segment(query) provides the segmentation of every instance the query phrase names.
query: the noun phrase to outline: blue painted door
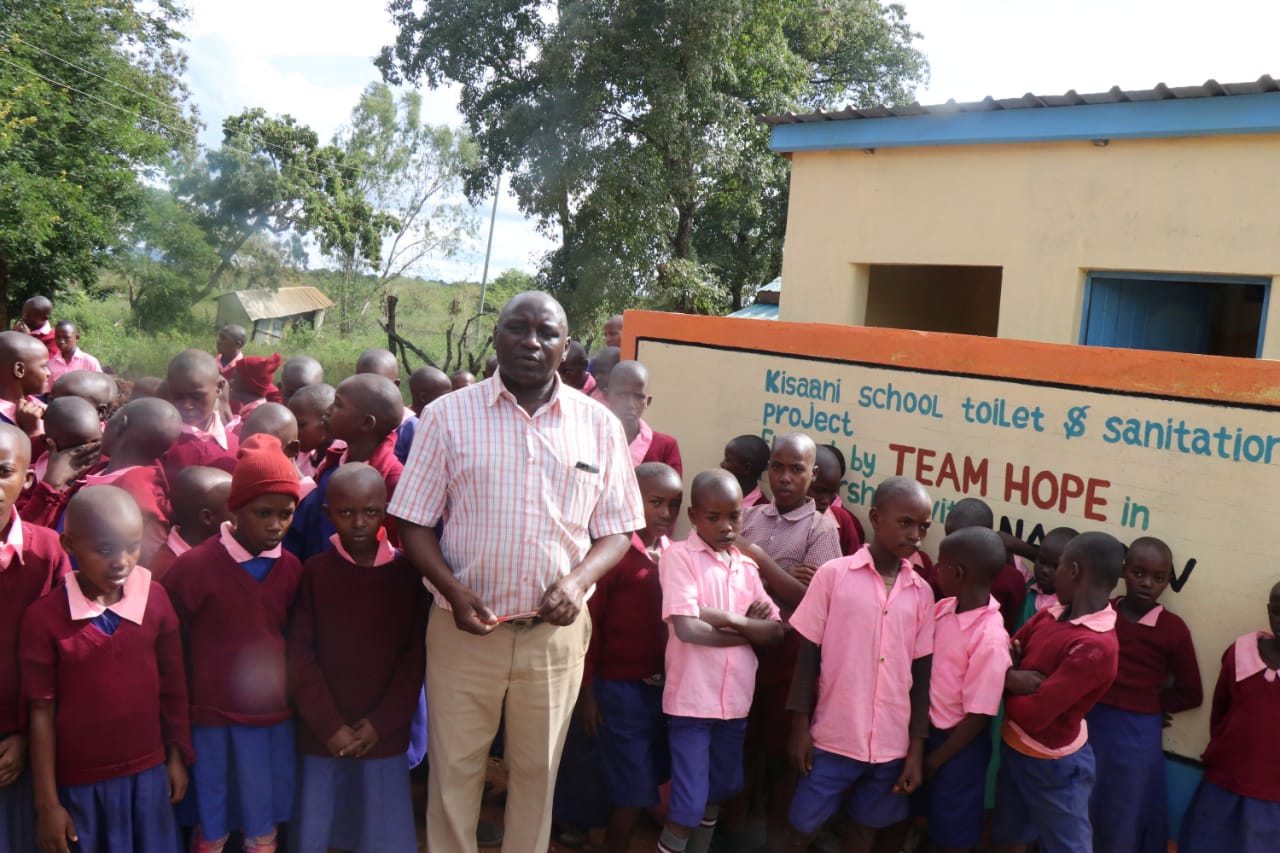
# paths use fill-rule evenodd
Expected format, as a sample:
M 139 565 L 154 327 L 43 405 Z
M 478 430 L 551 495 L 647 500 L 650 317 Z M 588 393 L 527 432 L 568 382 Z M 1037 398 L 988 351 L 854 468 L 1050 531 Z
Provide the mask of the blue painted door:
M 1086 345 L 1205 354 L 1209 354 L 1215 303 L 1214 285 L 1179 281 L 1094 277 L 1090 281 L 1089 304 L 1082 338 Z

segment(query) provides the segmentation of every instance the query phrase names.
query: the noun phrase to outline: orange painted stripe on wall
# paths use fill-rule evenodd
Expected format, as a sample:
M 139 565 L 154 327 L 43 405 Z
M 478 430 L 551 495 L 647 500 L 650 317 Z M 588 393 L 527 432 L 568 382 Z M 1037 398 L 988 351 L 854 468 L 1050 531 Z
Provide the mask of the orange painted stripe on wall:
M 1005 378 L 1198 400 L 1213 400 L 1239 404 L 1280 407 L 1280 361 L 1276 361 L 1057 344 L 1011 339 L 868 327 L 699 316 L 646 311 L 627 311 L 624 316 L 623 356 L 633 359 L 640 338 L 912 369 Z

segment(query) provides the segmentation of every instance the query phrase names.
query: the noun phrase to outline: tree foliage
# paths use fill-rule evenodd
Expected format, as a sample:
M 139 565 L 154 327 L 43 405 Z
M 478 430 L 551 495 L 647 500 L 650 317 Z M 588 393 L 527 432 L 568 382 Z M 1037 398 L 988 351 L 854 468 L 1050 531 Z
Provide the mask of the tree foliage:
M 564 301 L 576 326 L 641 299 L 717 311 L 724 301 L 735 306 L 779 272 L 787 190 L 786 166 L 771 153 L 758 114 L 833 105 L 845 99 L 858 104 L 905 100 L 926 71 L 901 7 L 872 0 L 704 0 L 693 4 L 664 0 L 434 0 L 424 8 L 411 0 L 392 0 L 390 10 L 401 31 L 395 45 L 385 49 L 377 62 L 387 79 L 461 85 L 460 107 L 480 151 L 480 163 L 468 172 L 467 192 L 478 198 L 505 172 L 522 208 L 560 243 L 546 259 L 539 279 Z
M 178 28 L 187 13 L 171 0 L 0 0 L 0 312 L 38 291 L 52 295 L 72 283 L 93 284 L 100 264 L 143 198 L 142 180 L 163 164 L 174 150 L 193 143 L 195 120 L 181 76 L 186 66 Z
M 476 149 L 467 136 L 452 129 L 423 122 L 421 96 L 411 91 L 397 95 L 382 82 L 367 86 L 353 112 L 350 123 L 337 134 L 334 142 L 354 171 L 356 189 L 385 217 L 381 263 L 359 252 L 351 242 L 339 242 L 332 253 L 342 274 L 338 287 L 340 327 L 345 329 L 355 301 L 361 303 L 360 311 L 384 297 L 388 282 L 417 270 L 425 259 L 452 257 L 476 228 L 471 209 L 460 197 L 462 173 L 476 162 Z M 372 287 L 362 286 L 370 279 L 362 273 L 372 273 Z

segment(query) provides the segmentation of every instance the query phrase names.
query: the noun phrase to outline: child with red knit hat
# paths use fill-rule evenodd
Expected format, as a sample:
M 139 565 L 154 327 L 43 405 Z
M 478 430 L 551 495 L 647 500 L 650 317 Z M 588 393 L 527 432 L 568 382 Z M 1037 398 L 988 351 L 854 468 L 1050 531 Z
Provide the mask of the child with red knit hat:
M 277 825 L 289 819 L 294 797 L 295 755 L 292 713 L 287 698 L 285 627 L 303 573 L 299 561 L 280 547 L 299 498 L 298 472 L 274 436 L 258 433 L 239 449 L 227 505 L 236 520 L 223 524 L 220 533 L 179 557 L 162 580 L 181 621 L 187 655 L 193 743 L 200 760 L 193 769 L 191 791 L 180 808 L 180 820 L 198 826 L 194 850 L 201 853 L 221 852 L 231 832 L 242 832 L 247 853 L 275 852 Z
M 275 353 L 270 356 L 243 356 L 236 366 L 230 381 L 230 405 L 233 413 L 243 419 L 254 408 L 264 402 L 281 402 L 280 390 L 273 383 L 275 373 L 281 366 L 283 359 L 279 353 Z

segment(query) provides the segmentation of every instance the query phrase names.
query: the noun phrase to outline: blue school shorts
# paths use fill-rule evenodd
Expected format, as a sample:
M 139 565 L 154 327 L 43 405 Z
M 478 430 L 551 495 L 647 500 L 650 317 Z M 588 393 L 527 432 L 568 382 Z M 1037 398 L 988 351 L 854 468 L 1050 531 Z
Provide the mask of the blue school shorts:
M 1038 841 L 1040 853 L 1076 853 L 1092 850 L 1092 829 L 1089 817 L 1089 802 L 1095 775 L 1095 766 L 1092 748 L 1087 744 L 1073 754 L 1055 759 L 1040 759 L 1025 755 L 1002 743 L 996 804 L 991 837 L 995 845 Z
M 842 795 L 849 789 L 849 817 L 861 826 L 877 830 L 908 818 L 908 797 L 891 792 L 901 774 L 904 763 L 903 759 L 879 763 L 864 762 L 819 749 L 814 747 L 812 770 L 800 779 L 792 801 L 789 819 L 792 826 L 801 833 L 815 833 L 838 809 Z
M 937 773 L 927 784 L 923 792 L 927 801 L 926 811 L 930 838 L 938 848 L 975 848 L 981 841 L 984 818 L 985 781 L 992 751 L 992 742 L 988 729 L 984 728 L 971 742 L 940 767 Z M 940 748 L 952 731 L 933 728 L 927 743 L 926 754 Z
M 606 786 L 610 805 L 621 808 L 648 808 L 658 804 L 660 786 L 670 778 L 670 755 L 667 744 L 667 722 L 662 710 L 662 687 L 647 684 L 643 681 L 621 681 L 596 678 L 593 687 L 603 721 L 598 730 L 597 738 L 603 764 Z
M 671 759 L 671 785 L 667 820 L 679 826 L 696 827 L 700 825 L 708 804 L 721 803 L 741 791 L 744 786 L 743 750 L 747 718 L 724 720 L 671 716 L 668 722 L 668 736 Z

